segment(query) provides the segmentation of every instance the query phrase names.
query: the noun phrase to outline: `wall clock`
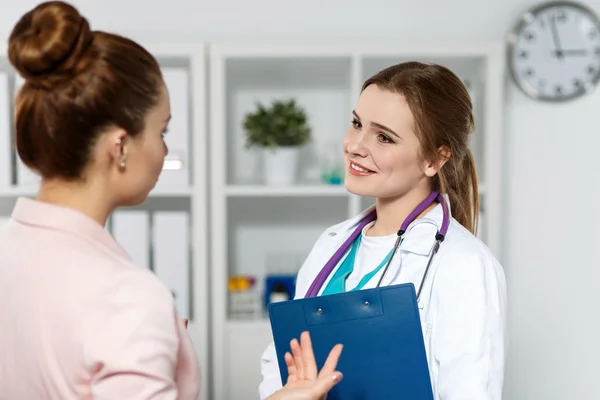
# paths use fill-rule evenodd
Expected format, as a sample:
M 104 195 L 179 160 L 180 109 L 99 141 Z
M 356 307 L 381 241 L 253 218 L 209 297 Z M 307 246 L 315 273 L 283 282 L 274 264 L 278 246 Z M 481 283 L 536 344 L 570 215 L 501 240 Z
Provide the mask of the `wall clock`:
M 521 16 L 508 36 L 507 51 L 508 66 L 514 81 L 525 94 L 536 100 L 554 102 L 561 102 L 576 99 L 595 89 L 600 79 L 600 21 L 595 13 L 585 6 L 573 2 L 555 1 L 543 3 L 529 10 Z

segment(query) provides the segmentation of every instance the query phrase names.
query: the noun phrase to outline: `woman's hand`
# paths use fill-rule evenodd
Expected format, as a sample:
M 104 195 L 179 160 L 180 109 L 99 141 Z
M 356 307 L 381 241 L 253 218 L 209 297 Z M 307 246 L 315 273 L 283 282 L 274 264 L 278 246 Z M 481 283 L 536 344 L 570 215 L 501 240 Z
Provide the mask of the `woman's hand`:
M 288 370 L 288 380 L 286 384 L 282 389 L 271 396 L 266 400 L 324 400 L 332 387 L 342 379 L 342 374 L 335 370 L 342 351 L 342 345 L 338 344 L 331 351 L 323 367 L 320 372 L 318 371 L 310 337 L 308 331 L 301 334 L 300 344 L 295 338 L 290 344 L 292 353 L 285 353 L 285 359 Z

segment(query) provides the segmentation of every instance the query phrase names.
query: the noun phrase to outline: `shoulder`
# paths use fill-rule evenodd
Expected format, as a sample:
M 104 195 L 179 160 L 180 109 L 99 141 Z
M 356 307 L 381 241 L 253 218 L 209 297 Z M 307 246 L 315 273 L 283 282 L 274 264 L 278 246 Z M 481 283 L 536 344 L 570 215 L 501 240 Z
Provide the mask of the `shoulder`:
M 98 305 L 117 305 L 124 307 L 136 308 L 140 311 L 172 313 L 174 305 L 173 296 L 166 286 L 149 270 L 130 263 L 115 263 L 118 269 L 114 271 L 104 282 L 100 289 L 97 300 Z
M 438 270 L 436 274 L 436 281 L 442 281 L 454 286 L 459 282 L 464 290 L 472 284 L 485 287 L 492 285 L 503 291 L 506 285 L 503 267 L 486 244 L 453 219 L 445 239 L 441 245 L 438 256 Z

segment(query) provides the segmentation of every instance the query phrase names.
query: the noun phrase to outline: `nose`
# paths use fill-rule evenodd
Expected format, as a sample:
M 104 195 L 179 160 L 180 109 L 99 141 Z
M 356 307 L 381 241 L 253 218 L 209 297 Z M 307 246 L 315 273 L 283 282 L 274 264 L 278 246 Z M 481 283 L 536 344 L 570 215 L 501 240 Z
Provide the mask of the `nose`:
M 367 149 L 364 142 L 364 135 L 361 133 L 353 135 L 349 135 L 346 141 L 346 151 L 348 154 L 364 158 L 368 155 Z

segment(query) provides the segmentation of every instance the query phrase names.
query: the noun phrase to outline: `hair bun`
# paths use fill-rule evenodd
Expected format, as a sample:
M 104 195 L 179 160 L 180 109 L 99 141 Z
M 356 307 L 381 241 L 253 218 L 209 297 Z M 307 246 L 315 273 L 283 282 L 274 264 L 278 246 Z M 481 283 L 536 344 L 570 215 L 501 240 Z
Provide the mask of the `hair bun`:
M 35 80 L 50 79 L 53 75 L 65 77 L 72 76 L 83 53 L 90 43 L 93 37 L 88 21 L 73 6 L 61 1 L 50 1 L 38 5 L 23 16 L 14 27 L 9 38 L 9 59 L 24 79 Z

